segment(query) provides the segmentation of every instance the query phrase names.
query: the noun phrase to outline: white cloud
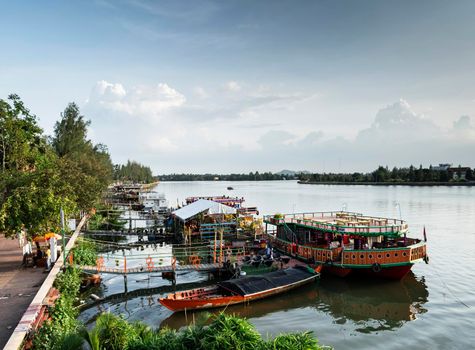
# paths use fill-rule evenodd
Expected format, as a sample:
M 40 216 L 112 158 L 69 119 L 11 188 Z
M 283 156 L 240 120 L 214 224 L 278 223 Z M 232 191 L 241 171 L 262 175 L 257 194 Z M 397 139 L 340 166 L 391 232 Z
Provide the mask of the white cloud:
M 116 163 L 132 158 L 149 163 L 157 173 L 172 172 L 198 172 L 215 171 L 220 172 L 266 170 L 277 171 L 284 168 L 320 171 L 363 171 L 372 169 L 379 165 L 402 166 L 411 164 L 449 162 L 456 164 L 471 164 L 468 148 L 475 147 L 475 130 L 471 118 L 463 115 L 448 129 L 442 129 L 427 116 L 419 114 L 406 101 L 402 99 L 379 110 L 366 128 L 359 127 L 353 131 L 356 136 L 353 140 L 341 133 L 328 132 L 326 110 L 319 110 L 321 96 L 315 93 L 304 94 L 281 87 L 255 86 L 247 84 L 229 85 L 232 91 L 221 89 L 217 86 L 196 86 L 187 97 L 167 84 L 126 88 L 123 84 L 99 81 L 93 89 L 87 105 L 90 110 L 85 114 L 92 118 L 94 135 L 104 135 L 100 141 L 108 145 Z
M 471 119 L 470 117 L 465 115 L 466 116 L 460 116 L 458 120 L 454 121 L 453 126 L 454 129 L 459 130 L 468 130 L 473 129 L 475 128 L 471 123 Z
M 102 80 L 96 83 L 87 102 L 89 105 L 96 106 L 112 111 L 125 113 L 134 116 L 139 117 L 143 116 L 148 117 L 152 116 L 157 118 L 161 113 L 173 108 L 182 106 L 186 100 L 185 96 L 165 83 L 160 83 L 154 86 L 139 86 L 126 90 L 122 84 L 118 83 L 112 83 Z
M 382 109 L 377 113 L 373 123 L 370 128 L 359 131 L 357 138 L 359 143 L 376 142 L 383 141 L 387 143 L 389 141 L 399 144 L 441 137 L 441 130 L 429 119 L 414 112 L 408 102 L 401 98 L 399 101 Z
M 198 86 L 193 89 L 193 92 L 198 98 L 203 99 L 210 97 L 206 90 L 202 87 L 200 86 Z
M 241 91 L 242 87 L 237 81 L 227 81 L 229 82 L 225 83 L 224 87 L 223 87 L 225 91 L 233 92 L 237 92 Z

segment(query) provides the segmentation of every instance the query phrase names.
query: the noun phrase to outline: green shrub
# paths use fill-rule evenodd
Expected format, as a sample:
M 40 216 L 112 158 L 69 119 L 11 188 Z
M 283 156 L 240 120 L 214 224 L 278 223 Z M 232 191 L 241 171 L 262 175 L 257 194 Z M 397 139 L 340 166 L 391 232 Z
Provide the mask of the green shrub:
M 137 327 L 134 326 L 121 317 L 108 313 L 103 313 L 97 318 L 96 322 L 95 331 L 97 332 L 101 349 L 108 350 L 122 350 L 127 348 L 128 344 L 134 342 L 139 338 L 137 332 Z
M 201 340 L 202 348 L 205 349 L 234 349 L 239 350 L 254 349 L 260 347 L 262 342 L 261 336 L 249 322 L 245 319 L 221 313 L 218 315 L 213 317 L 213 321 L 205 330 Z
M 318 343 L 317 339 L 313 337 L 311 332 L 304 332 L 300 333 L 282 334 L 278 336 L 273 340 L 268 341 L 266 344 L 266 349 L 273 350 L 298 350 L 319 349 Z
M 81 266 L 87 265 L 90 266 L 96 265 L 97 253 L 97 249 L 95 244 L 90 242 L 81 242 L 72 250 L 74 263 Z
M 76 318 L 78 317 L 78 311 L 74 306 L 75 298 L 79 291 L 81 281 L 79 269 L 68 267 L 65 271 L 60 273 L 55 280 L 54 286 L 59 290 L 61 294 L 54 306 L 49 311 L 51 319 L 46 321 L 36 333 L 33 339 L 33 349 L 47 349 L 51 350 L 62 349 L 63 343 L 67 341 L 64 345 L 71 344 L 72 339 L 65 337 L 77 333 L 80 325 Z
M 56 278 L 54 282 L 54 287 L 58 289 L 62 295 L 66 294 L 72 296 L 76 296 L 79 291 L 81 283 L 81 270 L 76 268 L 68 266 L 65 271 L 60 273 Z

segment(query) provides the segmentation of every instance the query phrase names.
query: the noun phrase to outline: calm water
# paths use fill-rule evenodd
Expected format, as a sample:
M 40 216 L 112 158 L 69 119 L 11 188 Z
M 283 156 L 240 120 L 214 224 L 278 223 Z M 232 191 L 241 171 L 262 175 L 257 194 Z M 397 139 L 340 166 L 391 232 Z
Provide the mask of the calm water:
M 280 332 L 311 330 L 317 335 L 321 343 L 331 345 L 338 349 L 402 349 L 467 349 L 475 347 L 475 188 L 425 187 L 320 186 L 300 185 L 293 181 L 272 182 L 208 182 L 162 183 L 157 186 L 157 191 L 164 192 L 171 205 L 181 204 L 185 197 L 195 195 L 229 195 L 245 197 L 247 206 L 258 206 L 261 213 L 265 214 L 336 210 L 346 206 L 347 210 L 382 216 L 399 217 L 399 203 L 402 216 L 410 224 L 411 236 L 421 237 L 424 224 L 427 232 L 430 264 L 419 263 L 414 266 L 411 273 L 400 281 L 368 281 L 340 279 L 324 276 L 320 282 L 281 296 L 253 303 L 246 307 L 236 306 L 225 311 L 246 316 L 262 334 L 274 335 Z M 154 326 L 180 327 L 193 320 L 191 315 L 173 314 L 159 304 L 157 298 L 169 292 L 170 283 L 157 276 L 137 275 L 127 281 L 129 290 L 155 287 L 151 293 L 137 292 L 136 296 L 115 299 L 83 311 L 80 319 L 90 323 L 99 310 L 108 310 L 124 314 L 129 320 L 142 320 Z M 124 292 L 123 277 L 106 276 L 104 286 L 95 292 L 105 296 Z M 186 289 L 195 282 L 205 281 L 207 277 L 196 272 L 179 275 L 176 283 L 187 283 Z M 134 254 L 161 251 L 169 248 L 152 246 Z M 227 191 L 226 186 L 232 186 L 235 190 Z M 195 320 L 201 316 L 197 312 Z

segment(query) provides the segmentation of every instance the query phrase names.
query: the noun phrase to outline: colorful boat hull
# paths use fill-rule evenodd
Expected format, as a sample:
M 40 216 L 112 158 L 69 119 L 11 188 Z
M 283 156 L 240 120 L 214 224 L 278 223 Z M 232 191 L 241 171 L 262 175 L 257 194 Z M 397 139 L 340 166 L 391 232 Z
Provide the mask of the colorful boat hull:
M 287 285 L 281 286 L 250 294 L 242 295 L 212 296 L 212 293 L 219 293 L 219 287 L 204 289 L 194 289 L 170 294 L 165 298 L 160 298 L 159 302 L 170 310 L 175 312 L 180 311 L 200 309 L 205 309 L 223 307 L 236 304 L 245 303 L 283 293 L 314 281 L 319 277 L 319 273 L 315 273 L 306 278 Z

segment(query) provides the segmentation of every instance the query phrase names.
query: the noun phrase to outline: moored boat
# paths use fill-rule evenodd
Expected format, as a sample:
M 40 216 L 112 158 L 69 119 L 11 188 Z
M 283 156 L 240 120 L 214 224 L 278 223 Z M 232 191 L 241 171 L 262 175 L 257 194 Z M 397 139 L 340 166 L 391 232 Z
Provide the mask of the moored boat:
M 160 303 L 172 311 L 177 311 L 212 308 L 223 307 L 230 305 L 242 303 L 264 298 L 285 292 L 316 280 L 319 276 L 319 272 L 315 271 L 308 267 L 298 266 L 256 276 L 252 276 L 224 281 L 212 287 L 193 289 L 170 294 L 165 298 L 160 298 Z
M 402 220 L 367 216 L 357 213 L 339 211 L 337 212 L 322 212 L 295 214 L 279 214 L 264 217 L 267 237 L 274 247 L 292 256 L 311 263 L 324 264 L 323 273 L 329 273 L 343 277 L 353 274 L 361 274 L 377 277 L 393 279 L 401 279 L 410 270 L 414 263 L 421 261 L 428 263 L 425 240 L 407 237 L 408 229 L 407 223 Z

